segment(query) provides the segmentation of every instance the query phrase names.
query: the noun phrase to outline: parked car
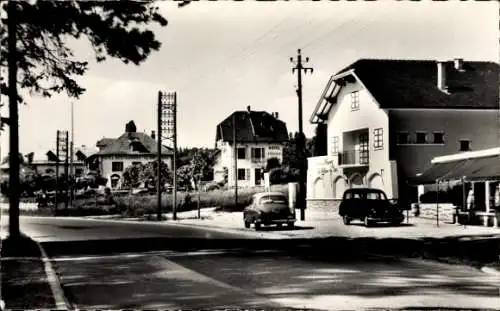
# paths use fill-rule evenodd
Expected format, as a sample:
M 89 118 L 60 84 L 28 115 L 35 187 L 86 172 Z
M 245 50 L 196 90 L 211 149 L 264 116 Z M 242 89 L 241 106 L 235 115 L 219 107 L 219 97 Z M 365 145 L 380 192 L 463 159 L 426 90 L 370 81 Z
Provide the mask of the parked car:
M 251 224 L 254 224 L 256 230 L 260 229 L 262 225 L 267 226 L 274 224 L 278 226 L 285 224 L 290 228 L 294 227 L 295 221 L 296 223 L 295 210 L 289 206 L 287 196 L 279 192 L 264 192 L 255 194 L 252 198 L 252 203 L 243 210 L 243 217 L 245 228 L 250 228 Z
M 369 226 L 374 223 L 381 222 L 389 222 L 394 225 L 398 225 L 402 223 L 404 219 L 404 216 L 401 208 L 396 204 L 387 199 L 385 192 L 379 189 L 365 188 L 353 188 L 345 191 L 339 207 L 339 215 L 343 218 L 344 224 L 349 225 L 351 221 L 356 219 L 363 221 L 365 226 Z

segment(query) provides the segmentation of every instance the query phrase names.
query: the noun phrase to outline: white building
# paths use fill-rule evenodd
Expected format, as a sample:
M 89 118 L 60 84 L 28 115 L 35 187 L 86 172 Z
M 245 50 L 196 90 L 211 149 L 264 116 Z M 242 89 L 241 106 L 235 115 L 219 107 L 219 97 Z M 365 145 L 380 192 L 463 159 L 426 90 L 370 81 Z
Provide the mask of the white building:
M 218 151 L 216 155 L 214 170 L 214 181 L 223 181 L 227 173 L 228 183 L 230 187 L 235 185 L 235 149 L 234 138 L 236 141 L 237 155 L 237 170 L 238 186 L 244 187 L 257 186 L 263 184 L 263 171 L 266 167 L 268 159 L 275 158 L 281 163 L 283 160 L 283 145 L 288 139 L 288 135 L 286 124 L 282 121 L 278 119 L 278 113 L 270 114 L 264 111 L 252 111 L 249 105 L 246 111 L 236 111 L 217 125 L 216 142 L 216 147 Z
M 124 170 L 128 167 L 135 164 L 144 164 L 157 160 L 157 142 L 154 131 L 151 135 L 142 133 L 126 127 L 126 131 L 119 137 L 115 139 L 109 138 L 104 138 L 98 141 L 96 145 L 100 150 L 88 158 L 87 161 L 90 170 L 96 171 L 103 177 L 107 179 L 106 187 L 116 189 L 122 186 Z M 162 161 L 167 164 L 168 168 L 172 168 L 173 151 L 169 148 L 162 146 Z
M 310 119 L 312 123 L 327 123 L 328 141 L 328 155 L 308 159 L 308 175 L 307 194 L 310 201 L 339 199 L 346 188 L 365 186 L 383 189 L 389 197 L 410 200 L 417 197 L 417 189 L 407 183 L 408 178 L 420 173 L 433 158 L 440 155 L 498 146 L 499 108 L 499 65 L 491 62 L 465 62 L 460 59 L 444 62 L 412 60 L 384 60 L 364 59 L 356 62 L 332 76 L 319 100 Z

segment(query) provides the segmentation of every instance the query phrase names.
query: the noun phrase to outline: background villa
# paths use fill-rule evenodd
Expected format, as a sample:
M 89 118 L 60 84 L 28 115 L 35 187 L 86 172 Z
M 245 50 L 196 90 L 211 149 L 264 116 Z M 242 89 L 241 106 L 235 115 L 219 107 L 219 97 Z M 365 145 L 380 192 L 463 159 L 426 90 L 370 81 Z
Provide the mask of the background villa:
M 216 147 L 218 150 L 215 161 L 214 170 L 214 180 L 218 182 L 224 180 L 225 171 L 227 170 L 228 184 L 230 187 L 235 185 L 234 178 L 235 174 L 234 165 L 234 150 L 233 135 L 236 135 L 238 186 L 246 187 L 259 185 L 263 184 L 263 176 L 262 172 L 266 167 L 268 159 L 277 158 L 281 164 L 283 157 L 283 143 L 289 140 L 286 124 L 280 120 L 277 112 L 271 114 L 264 111 L 252 111 L 249 105 L 246 111 L 236 111 L 217 125 L 216 132 Z

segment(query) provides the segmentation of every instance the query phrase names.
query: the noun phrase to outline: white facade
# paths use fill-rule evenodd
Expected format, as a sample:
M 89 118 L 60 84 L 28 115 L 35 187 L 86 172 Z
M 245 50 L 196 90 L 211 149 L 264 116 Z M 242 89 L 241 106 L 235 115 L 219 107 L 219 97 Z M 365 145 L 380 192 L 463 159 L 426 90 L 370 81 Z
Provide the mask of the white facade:
M 273 158 L 277 158 L 281 164 L 283 160 L 283 145 L 279 143 L 237 143 L 237 148 L 240 149 L 237 161 L 237 169 L 240 171 L 238 181 L 238 187 L 250 187 L 258 185 L 263 185 L 263 175 L 260 171 L 266 168 L 267 160 Z M 217 148 L 221 151 L 217 157 L 214 169 L 214 181 L 224 181 L 224 168 L 227 168 L 228 178 L 228 186 L 231 187 L 235 185 L 235 168 L 234 159 L 235 151 L 232 143 L 226 142 L 221 140 L 217 142 Z M 254 151 L 257 149 L 261 151 Z
M 340 198 L 346 188 L 355 187 L 372 187 L 384 189 L 390 199 L 397 196 L 397 179 L 394 181 L 395 165 L 389 158 L 389 120 L 387 111 L 380 109 L 376 101 L 360 82 L 348 84 L 340 90 L 337 96 L 337 102 L 330 111 L 327 118 L 328 155 L 324 157 L 308 158 L 308 185 L 307 193 L 309 199 L 321 198 L 332 199 Z

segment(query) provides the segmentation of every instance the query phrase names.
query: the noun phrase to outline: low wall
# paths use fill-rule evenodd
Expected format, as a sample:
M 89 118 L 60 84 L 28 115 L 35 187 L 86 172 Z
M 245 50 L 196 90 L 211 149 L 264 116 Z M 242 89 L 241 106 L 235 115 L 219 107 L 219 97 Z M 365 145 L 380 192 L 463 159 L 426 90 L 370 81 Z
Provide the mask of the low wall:
M 306 217 L 309 219 L 313 218 L 318 219 L 329 219 L 341 217 L 338 214 L 338 208 L 340 203 L 340 199 L 307 199 Z M 311 218 L 307 216 L 308 211 Z
M 437 209 L 437 203 L 420 203 L 419 205 L 420 213 L 419 217 L 427 219 L 436 219 L 437 210 L 439 210 L 439 220 L 441 221 L 453 223 L 453 216 L 456 211 L 455 206 L 451 203 L 439 203 L 439 209 Z M 412 204 L 412 212 L 413 214 L 416 208 L 416 204 Z

